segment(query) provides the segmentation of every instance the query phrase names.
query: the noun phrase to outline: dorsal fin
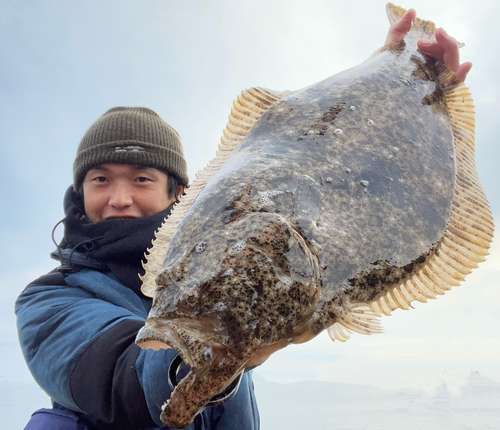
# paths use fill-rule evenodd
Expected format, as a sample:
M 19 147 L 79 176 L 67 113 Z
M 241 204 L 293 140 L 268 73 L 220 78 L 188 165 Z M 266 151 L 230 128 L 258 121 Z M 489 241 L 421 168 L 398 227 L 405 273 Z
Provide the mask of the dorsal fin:
M 443 294 L 454 286 L 458 286 L 465 278 L 486 256 L 493 237 L 494 224 L 491 211 L 477 174 L 475 162 L 475 110 L 472 97 L 468 88 L 456 78 L 453 72 L 443 66 L 438 66 L 438 79 L 442 85 L 448 110 L 448 115 L 452 130 L 456 157 L 456 182 L 449 222 L 441 240 L 432 251 L 422 268 L 410 278 L 368 305 L 376 316 L 389 315 L 396 309 L 410 309 L 413 301 L 425 302 Z M 350 322 L 359 316 L 354 313 L 358 309 L 363 309 L 363 304 L 355 306 L 343 317 L 327 330 L 332 340 L 346 341 L 352 331 L 368 334 L 376 333 L 377 329 L 353 330 L 358 327 Z
M 196 174 L 196 178 L 178 205 L 174 209 L 155 234 L 156 238 L 153 242 L 153 247 L 147 250 L 146 261 L 143 265 L 145 272 L 144 276 L 139 276 L 143 283 L 141 289 L 144 295 L 152 298 L 156 287 L 155 279 L 162 267 L 165 254 L 172 236 L 187 211 L 194 202 L 209 180 L 220 170 L 222 166 L 242 144 L 252 127 L 265 112 L 279 100 L 288 94 L 273 91 L 262 88 L 252 88 L 243 91 L 233 103 L 228 123 L 223 133 L 215 158 L 203 169 Z

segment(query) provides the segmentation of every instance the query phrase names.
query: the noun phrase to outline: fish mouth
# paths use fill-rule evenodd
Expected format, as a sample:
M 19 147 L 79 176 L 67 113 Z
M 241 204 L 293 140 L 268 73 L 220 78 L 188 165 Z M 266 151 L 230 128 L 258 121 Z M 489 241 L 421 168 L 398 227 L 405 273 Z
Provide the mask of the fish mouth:
M 155 322 L 148 318 L 143 327 L 139 331 L 136 337 L 135 343 L 142 349 L 152 349 L 156 351 L 162 349 L 167 349 L 172 348 L 171 344 L 171 336 L 166 332 L 159 330 Z
M 181 380 L 177 382 L 180 363 L 172 362 L 169 374 L 174 389 L 171 396 L 163 406 L 160 418 L 167 426 L 174 428 L 184 428 L 192 422 L 197 414 L 213 401 L 219 403 L 226 400 L 235 394 L 238 387 L 238 381 L 243 373 L 247 362 L 258 348 L 258 345 L 246 345 L 243 351 L 236 346 L 238 353 L 234 353 L 235 346 L 228 345 L 229 339 L 225 333 L 207 332 L 207 327 L 214 327 L 214 321 L 209 319 L 189 320 L 183 318 L 167 320 L 159 317 L 150 317 L 143 328 L 139 332 L 136 339 L 136 343 L 143 348 L 153 347 L 172 348 L 178 352 L 180 358 L 191 369 Z
M 228 354 L 228 356 L 222 364 L 214 366 L 206 366 L 195 371 L 191 370 L 179 383 L 175 388 L 170 398 L 162 407 L 162 412 L 159 419 L 170 428 L 184 428 L 191 424 L 195 417 L 207 406 L 211 404 L 215 405 L 225 401 L 235 395 L 248 358 L 248 356 L 242 360 Z
M 211 399 L 207 404 L 207 406 L 216 406 L 221 404 L 229 400 L 234 397 L 238 390 L 240 385 L 243 373 L 243 372 L 236 376 L 236 377 L 226 389 L 213 397 Z M 184 369 L 186 366 L 180 355 L 177 355 L 171 363 L 169 367 L 169 375 L 168 382 L 171 389 L 174 390 L 181 382 L 183 378 L 179 379 L 179 374 L 182 374 Z
M 182 318 L 170 319 L 166 319 L 159 317 L 149 317 L 144 326 L 139 332 L 136 338 L 136 344 L 144 349 L 150 348 L 155 350 L 171 348 L 178 352 L 184 362 L 193 370 L 201 368 L 212 363 L 217 364 L 223 360 L 227 354 L 227 348 L 220 337 L 212 334 L 213 320 L 209 318 L 195 320 Z

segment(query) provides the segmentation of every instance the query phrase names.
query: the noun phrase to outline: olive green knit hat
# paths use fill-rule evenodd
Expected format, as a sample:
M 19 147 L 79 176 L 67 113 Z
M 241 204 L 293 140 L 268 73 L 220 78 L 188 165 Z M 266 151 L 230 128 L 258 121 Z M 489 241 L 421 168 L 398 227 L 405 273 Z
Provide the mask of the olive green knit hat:
M 160 169 L 172 174 L 178 179 L 180 184 L 188 185 L 189 179 L 183 148 L 179 134 L 156 113 L 151 109 L 140 107 L 114 107 L 101 116 L 87 131 L 80 142 L 73 168 L 74 188 L 78 192 L 88 170 L 99 165 L 109 163 L 137 164 Z

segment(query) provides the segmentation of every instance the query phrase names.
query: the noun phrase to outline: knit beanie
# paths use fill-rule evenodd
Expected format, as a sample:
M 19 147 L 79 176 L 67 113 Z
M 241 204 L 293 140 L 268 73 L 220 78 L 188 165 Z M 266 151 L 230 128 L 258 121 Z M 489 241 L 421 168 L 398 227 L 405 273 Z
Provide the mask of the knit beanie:
M 87 171 L 99 165 L 108 163 L 127 164 L 137 164 L 160 169 L 172 174 L 178 179 L 180 184 L 188 185 L 189 181 L 186 162 L 180 137 L 176 130 L 164 121 L 157 113 L 150 109 L 141 107 L 114 107 L 101 116 L 87 131 L 80 142 L 73 168 L 74 188 L 78 193 Z

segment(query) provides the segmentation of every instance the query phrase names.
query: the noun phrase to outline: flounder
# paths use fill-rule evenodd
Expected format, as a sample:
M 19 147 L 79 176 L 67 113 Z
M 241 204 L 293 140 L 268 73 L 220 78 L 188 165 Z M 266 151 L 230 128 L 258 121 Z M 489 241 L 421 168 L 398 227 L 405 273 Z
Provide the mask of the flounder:
M 492 214 L 476 173 L 474 149 L 474 105 L 469 89 L 448 69 L 421 54 L 415 45 L 419 38 L 433 38 L 435 24 L 418 18 L 401 44 L 385 46 L 362 64 L 297 92 L 280 92 L 257 88 L 244 91 L 235 102 L 215 160 L 200 172 L 184 198 L 158 232 L 145 264 L 143 293 L 154 298 L 153 307 L 136 340 L 141 347 L 173 347 L 191 370 L 175 389 L 160 415 L 163 423 L 175 428 L 185 428 L 213 397 L 225 389 L 247 367 L 263 362 L 271 353 L 290 344 L 308 341 L 326 329 L 332 339 L 346 341 L 352 332 L 367 334 L 382 332 L 377 316 L 388 315 L 397 308 L 408 309 L 413 301 L 427 302 L 457 285 L 484 259 L 493 235 Z M 392 24 L 406 11 L 388 3 L 387 12 Z

